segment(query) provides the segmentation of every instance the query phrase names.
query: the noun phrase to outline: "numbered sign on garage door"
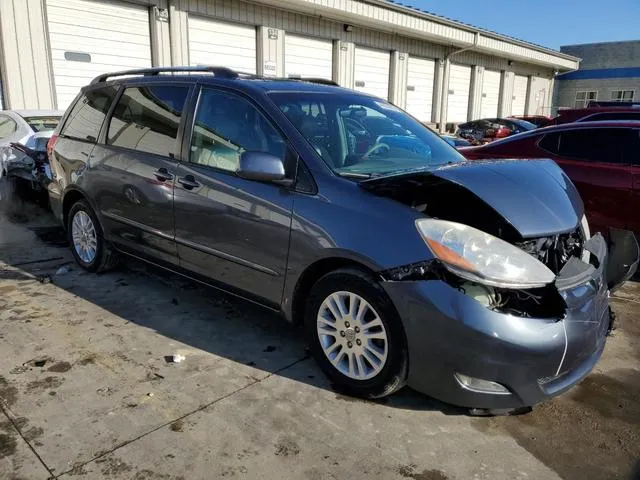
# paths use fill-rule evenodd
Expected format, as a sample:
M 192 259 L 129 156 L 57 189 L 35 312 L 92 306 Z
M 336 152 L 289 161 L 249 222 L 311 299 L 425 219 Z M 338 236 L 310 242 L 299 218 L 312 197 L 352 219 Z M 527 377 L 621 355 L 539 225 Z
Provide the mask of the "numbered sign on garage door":
M 285 76 L 315 77 L 316 78 L 332 79 L 332 69 L 333 45 L 331 40 L 318 39 L 288 34 L 285 35 L 285 50 L 284 54 L 285 62 Z
M 496 118 L 498 114 L 499 95 L 500 91 L 501 74 L 499 71 L 485 70 L 483 74 L 481 107 L 480 118 Z
M 525 115 L 525 108 L 527 92 L 528 82 L 528 77 L 525 76 L 515 75 L 514 80 L 513 98 L 512 101 L 511 115 Z
M 361 47 L 356 47 L 355 52 L 355 66 L 354 70 L 355 84 L 355 89 L 362 92 L 377 96 L 384 99 L 388 99 L 389 89 L 390 53 L 389 51 L 378 50 Z
M 191 65 L 209 65 L 224 66 L 241 72 L 256 73 L 256 27 L 225 22 L 217 21 L 202 17 L 190 16 L 188 21 L 189 45 L 189 56 Z
M 435 61 L 431 59 L 427 59 L 410 56 L 408 62 L 407 93 L 407 103 L 406 107 L 407 111 L 421 121 L 426 122 L 430 122 L 432 113 Z
M 447 107 L 447 122 L 463 122 L 467 121 L 471 78 L 471 66 L 450 64 Z
M 64 109 L 71 103 L 82 87 L 86 85 L 96 76 L 103 73 L 151 66 L 149 11 L 147 7 L 112 1 L 68 0 L 46 0 L 49 35 L 57 104 L 58 109 Z

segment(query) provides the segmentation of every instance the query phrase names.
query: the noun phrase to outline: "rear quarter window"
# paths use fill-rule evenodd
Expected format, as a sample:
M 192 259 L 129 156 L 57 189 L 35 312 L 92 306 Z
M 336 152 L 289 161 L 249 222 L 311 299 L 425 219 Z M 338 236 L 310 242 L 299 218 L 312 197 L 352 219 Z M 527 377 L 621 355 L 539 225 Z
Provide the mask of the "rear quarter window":
M 117 92 L 117 87 L 111 86 L 85 91 L 73 106 L 60 133 L 61 136 L 92 142 L 96 142 L 98 138 L 100 130 L 110 106 Z

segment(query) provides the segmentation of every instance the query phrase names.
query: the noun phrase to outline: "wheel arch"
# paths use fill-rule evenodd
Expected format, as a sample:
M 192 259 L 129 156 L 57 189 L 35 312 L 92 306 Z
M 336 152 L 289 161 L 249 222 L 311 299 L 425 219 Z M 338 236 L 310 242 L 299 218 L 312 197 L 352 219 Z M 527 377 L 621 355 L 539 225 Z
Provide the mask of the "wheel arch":
M 335 270 L 347 268 L 352 268 L 360 270 L 375 277 L 376 273 L 374 267 L 361 260 L 343 256 L 333 256 L 320 259 L 307 266 L 297 280 L 291 296 L 291 305 L 290 310 L 286 313 L 290 321 L 295 325 L 301 325 L 304 320 L 305 304 L 311 289 L 316 282 L 325 275 Z

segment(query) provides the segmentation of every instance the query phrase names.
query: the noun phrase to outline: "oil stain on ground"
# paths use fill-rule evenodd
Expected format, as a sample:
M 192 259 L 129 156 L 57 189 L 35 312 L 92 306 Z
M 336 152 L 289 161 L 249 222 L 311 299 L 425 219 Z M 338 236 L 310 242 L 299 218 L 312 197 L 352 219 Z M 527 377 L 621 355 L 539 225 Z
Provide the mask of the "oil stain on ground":
M 64 379 L 59 377 L 53 376 L 49 376 L 43 379 L 34 381 L 28 383 L 26 387 L 25 393 L 38 393 L 55 388 L 59 387 L 63 383 Z
M 513 417 L 478 418 L 472 420 L 473 426 L 488 435 L 509 434 L 517 443 L 566 480 L 600 480 L 629 479 L 640 455 L 640 372 L 633 369 L 618 369 L 604 374 L 592 373 L 570 392 L 538 406 L 529 414 Z
M 408 465 L 402 465 L 397 467 L 396 472 L 403 477 L 415 480 L 448 480 L 448 477 L 442 471 L 433 469 L 426 469 L 419 472 L 417 465 L 413 464 Z
M 6 405 L 10 407 L 16 402 L 18 393 L 17 388 L 10 385 L 4 377 L 0 375 L 0 398 Z

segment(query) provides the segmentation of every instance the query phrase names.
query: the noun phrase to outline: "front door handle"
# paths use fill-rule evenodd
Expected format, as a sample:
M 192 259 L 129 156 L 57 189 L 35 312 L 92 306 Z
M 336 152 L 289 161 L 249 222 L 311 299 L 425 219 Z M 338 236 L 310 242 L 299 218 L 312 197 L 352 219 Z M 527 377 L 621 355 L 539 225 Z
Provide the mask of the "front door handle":
M 160 181 L 164 182 L 165 181 L 173 180 L 174 176 L 174 175 L 169 172 L 166 168 L 162 167 L 152 173 Z
M 199 187 L 200 185 L 195 179 L 193 175 L 187 175 L 183 177 L 179 177 L 177 181 L 186 189 L 189 190 Z

